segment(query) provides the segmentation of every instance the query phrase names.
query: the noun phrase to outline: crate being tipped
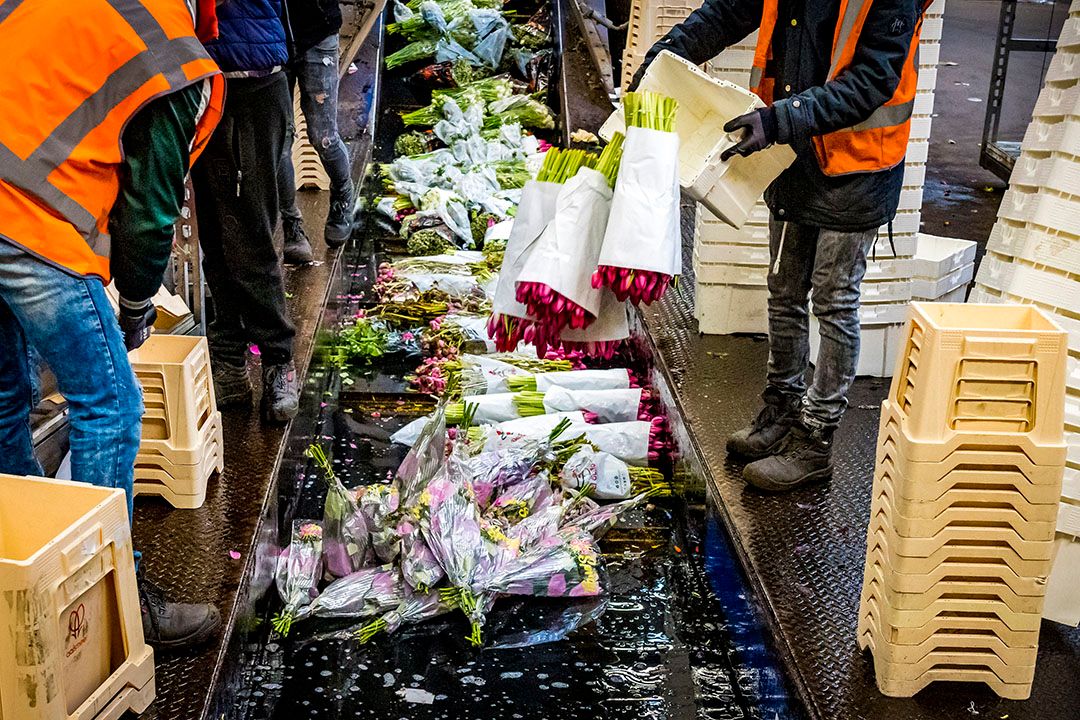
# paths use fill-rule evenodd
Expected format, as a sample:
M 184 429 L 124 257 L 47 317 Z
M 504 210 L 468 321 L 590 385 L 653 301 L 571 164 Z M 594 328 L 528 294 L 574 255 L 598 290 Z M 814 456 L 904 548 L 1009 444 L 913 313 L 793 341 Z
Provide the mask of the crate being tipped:
M 135 465 L 135 494 L 159 495 L 178 508 L 197 508 L 204 503 L 209 477 L 223 469 L 222 417 L 216 406 L 207 341 L 202 337 L 152 335 L 142 347 L 130 354 L 132 367 L 143 389 L 145 411 L 142 422 L 142 437 Z
M 712 78 L 699 68 L 667 51 L 663 51 L 650 63 L 637 90 L 653 92 L 673 98 L 680 104 L 676 117 L 676 133 L 680 139 L 679 159 L 681 187 L 689 196 L 705 205 L 713 214 L 738 229 L 745 222 L 767 186 L 795 160 L 795 153 L 787 146 L 775 145 L 745 158 L 737 155 L 725 162 L 720 160 L 721 153 L 742 139 L 740 135 L 724 133 L 723 127 L 728 121 L 765 105 L 756 95 L 732 83 Z M 617 132 L 626 132 L 622 109 L 617 109 L 599 131 L 602 138 L 609 139 Z
M 1047 580 L 1051 567 L 1065 453 L 1063 433 L 1067 336 L 1034 307 L 914 303 L 890 394 L 882 407 L 858 629 L 859 646 L 872 652 L 878 686 L 887 695 L 910 696 L 936 680 L 983 682 L 1003 697 L 1023 699 L 1031 692 Z
M 153 651 L 144 643 L 126 499 L 123 491 L 81 483 L 0 475 L 0 585 L 6 599 L 0 606 L 0 674 L 0 716 L 6 720 L 114 720 L 129 712 L 142 713 L 155 696 Z

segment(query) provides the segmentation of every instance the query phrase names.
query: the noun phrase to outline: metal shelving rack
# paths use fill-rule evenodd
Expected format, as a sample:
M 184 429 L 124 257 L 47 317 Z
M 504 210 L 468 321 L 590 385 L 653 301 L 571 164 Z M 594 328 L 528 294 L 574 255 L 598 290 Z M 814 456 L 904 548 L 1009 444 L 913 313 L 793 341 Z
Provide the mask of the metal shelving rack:
M 1020 141 L 1000 141 L 998 134 L 1004 96 L 1010 53 L 1015 52 L 1036 52 L 1047 53 L 1055 51 L 1056 41 L 1049 38 L 1020 38 L 1014 37 L 1018 0 L 1002 0 L 994 60 L 991 76 L 980 157 L 980 165 L 1007 182 L 1020 151 Z

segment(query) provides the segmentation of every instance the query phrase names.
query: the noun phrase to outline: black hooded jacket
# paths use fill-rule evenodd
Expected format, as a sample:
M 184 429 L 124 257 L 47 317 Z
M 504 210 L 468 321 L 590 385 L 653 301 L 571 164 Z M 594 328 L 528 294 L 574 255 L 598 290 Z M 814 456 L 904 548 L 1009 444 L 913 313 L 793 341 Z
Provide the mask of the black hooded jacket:
M 339 32 L 342 24 L 342 15 L 338 0 L 286 0 L 288 19 L 292 30 L 293 50 L 293 59 L 297 59 L 310 49 L 329 36 Z
M 826 81 L 841 0 L 780 0 L 773 42 L 776 81 L 774 102 L 779 142 L 791 145 L 799 157 L 767 190 L 765 199 L 774 215 L 780 219 L 840 231 L 861 231 L 884 225 L 895 216 L 903 180 L 904 165 L 881 171 L 830 177 L 820 171 L 810 138 L 854 125 L 866 119 L 892 96 L 898 84 L 916 24 L 921 16 L 922 0 L 862 0 L 873 3 L 858 42 L 851 66 L 831 81 Z M 704 5 L 650 49 L 646 62 L 665 49 L 700 65 L 760 27 L 764 0 L 705 0 Z

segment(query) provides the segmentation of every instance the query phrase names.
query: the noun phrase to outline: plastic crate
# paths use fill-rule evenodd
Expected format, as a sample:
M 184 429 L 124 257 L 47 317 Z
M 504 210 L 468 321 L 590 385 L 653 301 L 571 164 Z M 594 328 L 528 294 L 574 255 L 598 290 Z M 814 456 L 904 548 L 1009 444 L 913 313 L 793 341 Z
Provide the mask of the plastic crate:
M 692 11 L 701 6 L 702 0 L 632 0 L 628 20 L 626 42 L 622 59 L 622 87 L 627 88 L 649 49 L 670 30 L 688 17 Z
M 1059 324 L 1068 334 L 1068 348 L 1070 353 L 1080 354 L 1080 321 L 1061 313 L 1060 309 L 1049 305 L 987 287 L 981 283 L 977 274 L 975 283 L 968 297 L 968 303 L 1029 305 L 1037 307 L 1053 316 L 1055 322 Z
M 894 233 L 890 242 L 887 231 L 881 231 L 878 236 L 868 255 L 868 267 L 884 260 L 907 259 L 912 257 L 915 253 L 917 244 L 916 235 L 911 233 L 900 234 Z
M 705 285 L 730 285 L 767 287 L 768 266 L 734 265 L 718 263 L 701 263 L 696 254 L 693 258 L 693 268 L 697 283 Z
M 911 258 L 881 258 L 868 261 L 864 281 L 899 279 L 909 279 L 913 273 Z
M 916 276 L 912 281 L 911 288 L 913 299 L 920 301 L 957 302 L 963 304 L 967 288 L 974 276 L 974 264 L 968 264 L 934 280 Z
M 1080 48 L 1080 16 L 1074 16 L 1067 19 L 1060 34 L 1057 46 L 1059 48 Z
M 914 162 L 908 157 L 905 162 L 905 167 L 903 183 L 904 187 L 923 186 L 925 182 L 926 168 L 925 162 Z
M 767 213 L 763 221 L 749 220 L 740 228 L 736 229 L 714 216 L 704 206 L 699 206 L 695 223 L 695 243 L 700 244 L 748 245 L 769 246 L 769 228 Z
M 742 245 L 700 242 L 696 246 L 694 251 L 700 263 L 709 264 L 716 263 L 761 266 L 768 266 L 770 261 L 770 250 L 767 244 L 763 245 L 748 244 Z
M 294 122 L 295 134 L 291 155 L 294 169 L 296 189 L 312 188 L 325 191 L 330 190 L 330 179 L 323 166 L 317 151 L 309 142 L 306 120 L 301 109 L 299 90 L 294 93 Z
M 200 507 L 205 497 L 209 477 L 223 469 L 223 444 L 221 415 L 216 407 L 207 341 L 202 337 L 154 335 L 141 347 L 129 355 L 136 376 L 142 385 L 145 410 L 142 422 L 142 436 L 135 466 L 135 494 L 161 495 L 176 507 L 189 508 Z
M 640 90 L 658 92 L 678 100 L 679 108 L 676 117 L 676 131 L 680 139 L 679 161 L 681 185 L 688 195 L 702 203 L 715 215 L 737 228 L 746 221 L 768 185 L 794 161 L 795 153 L 787 146 L 775 145 L 746 158 L 737 155 L 726 162 L 720 162 L 720 154 L 739 139 L 717 131 L 729 120 L 764 105 L 755 94 L 733 84 L 713 79 L 699 68 L 665 50 L 650 65 L 639 85 Z M 618 108 L 604 124 L 599 133 L 608 139 L 616 132 L 625 132 L 623 112 Z
M 1074 81 L 1064 84 L 1047 83 L 1041 91 L 1032 114 L 1034 118 L 1051 119 L 1074 115 L 1080 116 L 1080 82 Z
M 1046 72 L 1044 81 L 1050 83 L 1071 81 L 1080 78 L 1080 49 L 1072 47 L 1062 47 L 1056 51 Z
M 767 301 L 768 297 L 767 287 L 728 285 L 709 285 L 698 282 L 695 286 L 695 316 L 698 321 L 699 332 L 706 334 L 765 334 L 768 330 Z
M 1061 151 L 1068 152 L 1073 149 L 1080 146 L 1080 118 L 1070 118 L 1058 119 L 1034 118 L 1028 126 L 1022 141 L 1022 151 L 1027 152 L 1048 152 Z
M 1029 261 L 1020 260 L 989 251 L 985 254 L 980 264 L 978 279 L 980 284 L 1008 294 L 1073 312 L 1080 311 L 1080 282 L 1063 273 L 1050 269 L 1036 266 Z
M 948 443 L 960 441 L 973 445 L 997 445 L 1022 442 L 1055 455 L 1064 449 L 1063 428 L 1067 341 L 1065 333 L 1044 313 L 1030 306 L 912 303 L 906 340 L 890 390 L 890 404 L 901 418 L 903 431 L 922 443 Z
M 987 244 L 987 250 L 1003 255 L 1036 263 L 1067 273 L 1080 274 L 1080 238 L 1030 224 L 1003 219 L 999 219 L 992 231 Z
M 123 491 L 80 483 L 0 475 L 0 584 L 8 601 L 0 604 L 0 624 L 7 629 L 0 638 L 0 715 L 6 720 L 89 720 L 118 718 L 127 711 L 142 713 L 155 696 L 153 651 L 144 643 L 126 500 Z
M 1016 160 L 1010 180 L 1010 186 L 1026 186 L 1030 188 L 1045 188 L 1072 196 L 1074 203 L 1080 208 L 1080 158 L 1056 152 L 1052 153 L 1039 153 L 1025 152 Z M 1080 147 L 1075 151 L 1080 152 Z
M 936 236 L 919 232 L 917 247 L 912 265 L 913 274 L 917 277 L 936 280 L 973 263 L 975 259 L 977 244 L 973 241 Z
M 866 281 L 861 284 L 861 303 L 894 303 L 901 302 L 905 303 L 911 300 L 913 284 L 909 281 L 897 280 L 885 280 L 881 281 Z

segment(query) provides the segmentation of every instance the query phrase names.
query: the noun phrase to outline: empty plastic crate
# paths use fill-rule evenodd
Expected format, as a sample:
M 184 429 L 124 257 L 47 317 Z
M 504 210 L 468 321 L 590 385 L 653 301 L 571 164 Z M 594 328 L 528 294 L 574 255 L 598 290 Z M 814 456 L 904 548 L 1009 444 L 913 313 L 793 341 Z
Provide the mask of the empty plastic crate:
M 768 245 L 755 245 L 749 244 L 743 245 L 712 243 L 699 243 L 694 250 L 700 263 L 717 263 L 744 265 L 767 266 L 770 260 L 770 253 Z
M 1027 186 L 1031 188 L 1048 188 L 1074 197 L 1074 203 L 1080 204 L 1080 158 L 1059 153 L 1024 153 L 1016 160 L 1010 180 L 1010 186 Z M 1080 153 L 1080 147 L 1075 150 Z
M 1030 306 L 912 303 L 909 330 L 889 395 L 905 432 L 921 443 L 992 445 L 1014 441 L 1056 458 L 1065 449 L 1062 435 L 1066 366 L 1066 335 L 1044 312 Z
M 1022 151 L 1029 152 L 1048 152 L 1061 151 L 1068 152 L 1080 146 L 1080 118 L 1071 117 L 1054 119 L 1046 118 L 1034 118 L 1027 128 L 1022 143 Z
M 905 303 L 911 300 L 913 285 L 911 281 L 897 280 L 886 280 L 882 281 L 866 281 L 861 284 L 861 303 L 894 303 L 901 302 Z
M 89 720 L 118 718 L 127 711 L 142 713 L 155 696 L 153 652 L 144 642 L 126 500 L 123 491 L 80 483 L 0 475 L 0 584 L 6 601 L 0 604 L 0 623 L 6 630 L 0 634 L 0 716 L 7 720 Z
M 861 377 L 890 377 L 894 369 L 896 356 L 904 336 L 904 327 L 902 323 L 880 325 L 861 325 L 860 330 L 860 351 L 855 374 Z M 810 354 L 811 362 L 816 365 L 820 344 L 820 325 L 816 317 L 811 314 L 810 321 Z
M 293 109 L 295 133 L 291 155 L 294 168 L 295 181 L 297 189 L 312 188 L 325 191 L 330 189 L 330 179 L 323 166 L 317 151 L 309 142 L 306 120 L 301 109 L 299 89 L 294 95 L 294 105 Z
M 755 94 L 733 84 L 715 79 L 687 61 L 664 50 L 650 65 L 639 85 L 639 90 L 657 92 L 674 98 L 679 104 L 676 120 L 676 131 L 680 139 L 679 161 L 681 185 L 689 195 L 707 207 L 716 216 L 737 228 L 745 222 L 767 186 L 794 161 L 795 153 L 786 145 L 776 145 L 747 157 L 736 156 L 725 162 L 720 161 L 721 153 L 739 140 L 738 136 L 726 134 L 722 128 L 727 121 L 764 105 Z M 625 132 L 623 112 L 618 108 L 604 124 L 600 134 L 608 139 L 616 132 Z
M 868 261 L 864 281 L 898 279 L 908 280 L 913 274 L 913 261 L 909 258 L 882 258 Z
M 136 376 L 142 385 L 145 410 L 142 422 L 142 437 L 135 467 L 135 493 L 161 495 L 178 507 L 199 507 L 205 497 L 208 477 L 223 468 L 223 445 L 221 415 L 216 407 L 207 341 L 201 337 L 155 335 L 129 356 Z
M 1049 83 L 1076 80 L 1080 75 L 1080 49 L 1069 47 L 1062 47 L 1055 52 L 1044 78 L 1045 82 Z
M 1059 270 L 1066 273 L 1080 274 L 1080 238 L 1068 234 L 1031 224 L 1003 219 L 999 219 L 992 231 L 987 244 L 987 250 L 1003 255 L 1036 263 Z
M 631 0 L 626 42 L 622 60 L 622 87 L 627 88 L 649 49 L 670 30 L 688 17 L 692 11 L 701 6 L 701 0 Z
M 1080 116 L 1080 77 L 1076 81 L 1055 84 L 1051 83 L 1046 84 L 1041 91 L 1032 114 L 1033 118 L 1050 119 L 1075 115 Z
M 963 291 L 957 297 L 946 299 L 947 295 L 957 290 L 965 291 L 974 276 L 974 264 L 972 263 L 957 269 L 935 279 L 918 276 L 912 279 L 911 288 L 913 299 L 925 301 L 964 302 Z
M 977 244 L 973 241 L 936 236 L 919 232 L 917 246 L 912 265 L 913 273 L 916 277 L 935 280 L 943 277 L 965 266 L 971 265 L 975 259 Z
M 981 261 L 978 278 L 981 284 L 1007 294 L 1016 296 L 1035 302 L 1074 312 L 1080 309 L 1080 282 L 1056 270 L 1051 266 L 1039 267 L 1032 262 L 999 255 L 992 251 L 986 253 Z
M 695 253 L 693 260 L 693 266 L 696 282 L 707 285 L 723 285 L 758 286 L 763 288 L 767 286 L 768 265 L 738 265 L 719 263 L 706 263 L 701 261 Z

